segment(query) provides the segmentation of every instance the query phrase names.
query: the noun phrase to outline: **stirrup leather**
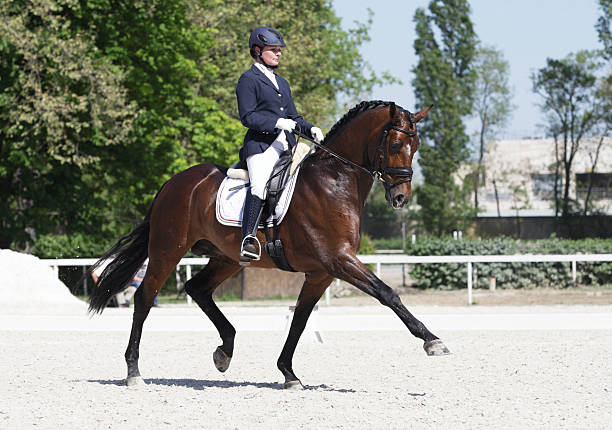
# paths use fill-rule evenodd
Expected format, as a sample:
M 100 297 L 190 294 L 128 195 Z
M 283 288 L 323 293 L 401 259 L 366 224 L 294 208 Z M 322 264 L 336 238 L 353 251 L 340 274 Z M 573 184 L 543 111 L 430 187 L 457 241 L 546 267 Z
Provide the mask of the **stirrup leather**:
M 249 234 L 243 238 L 241 243 L 240 258 L 247 258 L 256 261 L 260 260 L 261 256 L 261 245 L 257 237 L 253 235 Z M 255 248 L 255 252 L 250 251 L 252 250 L 245 249 L 250 243 L 247 244 L 247 240 L 252 240 L 253 247 Z

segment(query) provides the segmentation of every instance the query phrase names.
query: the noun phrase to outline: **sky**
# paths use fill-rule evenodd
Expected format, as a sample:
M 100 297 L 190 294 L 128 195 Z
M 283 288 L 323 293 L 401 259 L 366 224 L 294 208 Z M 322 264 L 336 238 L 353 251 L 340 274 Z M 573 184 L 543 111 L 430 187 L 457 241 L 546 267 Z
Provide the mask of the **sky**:
M 538 105 L 541 97 L 533 93 L 530 75 L 546 64 L 546 58 L 562 59 L 571 53 L 584 49 L 601 49 L 594 26 L 600 14 L 597 0 L 469 0 L 472 11 L 471 17 L 477 36 L 483 44 L 494 47 L 501 52 L 510 65 L 510 85 L 514 92 L 513 102 L 517 107 L 506 129 L 497 137 L 509 139 L 542 136 L 543 116 Z M 387 71 L 402 81 L 401 85 L 390 85 L 374 88 L 372 99 L 391 100 L 412 111 L 418 111 L 425 106 L 416 106 L 411 83 L 414 76 L 411 71 L 418 61 L 412 46 L 416 36 L 413 18 L 415 10 L 420 7 L 427 9 L 430 0 L 332 0 L 333 7 L 344 29 L 355 27 L 354 21 L 366 22 L 368 6 L 374 13 L 373 21 L 369 34 L 372 40 L 362 45 L 361 54 L 377 73 Z M 468 130 L 472 132 L 477 128 L 477 120 L 468 122 Z

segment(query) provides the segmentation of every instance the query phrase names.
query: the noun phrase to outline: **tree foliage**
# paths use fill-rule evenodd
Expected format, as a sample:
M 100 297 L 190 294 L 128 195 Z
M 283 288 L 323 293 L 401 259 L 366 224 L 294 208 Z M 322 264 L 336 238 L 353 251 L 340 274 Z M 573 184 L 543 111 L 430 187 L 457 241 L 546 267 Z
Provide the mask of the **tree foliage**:
M 194 14 L 194 19 L 199 27 L 212 29 L 216 37 L 209 54 L 211 60 L 220 70 L 210 86 L 211 96 L 216 100 L 223 111 L 233 117 L 238 117 L 234 89 L 239 77 L 253 62 L 248 50 L 248 40 L 252 29 L 262 25 L 273 27 L 282 33 L 287 46 L 283 51 L 281 62 L 277 72 L 290 82 L 297 109 L 309 122 L 320 125 L 324 128 L 331 126 L 339 113 L 344 113 L 343 101 L 352 104 L 361 100 L 375 85 L 394 80 L 386 74 L 379 78 L 361 56 L 359 49 L 364 42 L 369 40 L 368 32 L 371 20 L 366 23 L 356 23 L 356 27 L 347 31 L 342 30 L 339 19 L 333 11 L 331 1 L 321 0 L 270 0 L 263 6 L 261 0 L 214 0 L 211 12 Z
M 462 222 L 468 219 L 472 212 L 468 199 L 469 191 L 455 182 L 455 175 L 461 164 L 469 158 L 468 141 L 464 119 L 471 115 L 474 98 L 474 86 L 476 75 L 472 65 L 476 51 L 477 40 L 470 17 L 470 8 L 467 0 L 431 0 L 428 11 L 418 8 L 414 15 L 417 37 L 414 43 L 415 52 L 419 59 L 413 71 L 415 75 L 413 85 L 418 105 L 435 104 L 434 108 L 420 128 L 421 139 L 420 162 L 425 183 L 416 191 L 417 201 L 421 208 L 421 218 L 426 229 L 431 233 L 440 235 L 462 227 Z
M 142 217 L 159 187 L 172 175 L 196 163 L 204 162 L 228 165 L 235 161 L 245 132 L 237 118 L 234 90 L 238 76 L 252 64 L 248 51 L 248 37 L 253 28 L 262 24 L 277 27 L 285 36 L 288 46 L 278 73 L 289 79 L 300 112 L 314 124 L 331 124 L 340 107 L 339 101 L 361 96 L 386 79 L 375 76 L 359 54 L 359 46 L 368 39 L 368 24 L 358 24 L 354 30 L 343 31 L 329 1 L 319 0 L 298 1 L 140 0 L 121 2 L 110 0 L 7 0 L 0 3 L 0 198 L 0 247 L 22 246 L 29 236 L 50 234 L 87 235 L 104 240 L 124 232 Z
M 476 75 L 474 101 L 474 111 L 479 121 L 479 125 L 476 168 L 473 175 L 474 181 L 474 208 L 478 211 L 478 191 L 485 178 L 484 165 L 485 146 L 487 141 L 494 139 L 497 132 L 505 126 L 515 106 L 512 103 L 512 92 L 509 86 L 510 65 L 503 57 L 503 53 L 495 48 L 479 45 L 474 61 L 474 68 Z
M 555 179 L 555 207 L 555 213 L 567 218 L 574 210 L 569 191 L 572 181 L 571 171 L 574 158 L 583 140 L 596 134 L 599 130 L 598 126 L 608 115 L 607 104 L 600 99 L 597 72 L 601 65 L 595 53 L 582 51 L 561 60 L 547 59 L 547 64 L 532 75 L 533 90 L 543 98 L 540 107 L 546 116 L 547 130 L 555 140 L 556 167 L 555 171 L 561 180 Z M 563 188 L 559 194 L 556 188 L 559 182 Z
M 0 69 L 2 76 L 0 87 L 0 198 L 3 202 L 0 211 L 0 247 L 7 247 L 14 240 L 24 239 L 27 228 L 41 231 L 79 229 L 91 224 L 96 217 L 95 208 L 88 204 L 95 185 L 89 171 L 105 161 L 107 148 L 123 148 L 137 112 L 127 99 L 125 88 L 121 86 L 122 71 L 106 58 L 98 54 L 89 34 L 73 29 L 64 16 L 65 8 L 77 6 L 75 1 L 65 1 L 63 7 L 52 1 L 42 0 L 32 2 L 11 0 L 2 3 L 0 10 Z
M 599 0 L 599 3 L 602 14 L 598 19 L 596 26 L 599 38 L 603 45 L 603 50 L 604 56 L 608 61 L 612 61 L 612 0 Z

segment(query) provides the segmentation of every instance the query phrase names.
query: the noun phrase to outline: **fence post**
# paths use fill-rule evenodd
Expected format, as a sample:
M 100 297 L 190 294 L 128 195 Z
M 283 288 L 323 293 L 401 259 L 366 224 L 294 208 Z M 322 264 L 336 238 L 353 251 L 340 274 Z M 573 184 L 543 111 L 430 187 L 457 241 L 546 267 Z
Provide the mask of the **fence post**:
M 186 265 L 186 282 L 191 279 L 191 265 Z M 192 299 L 190 295 L 188 294 L 186 294 L 187 298 L 187 302 L 190 307 L 192 304 Z
M 376 264 L 376 269 L 377 273 L 376 274 L 379 279 L 381 278 L 381 264 L 382 263 L 378 262 Z
M 468 298 L 468 305 L 472 305 L 473 302 L 472 297 L 472 262 L 468 262 L 467 265 L 467 278 Z
M 573 283 L 576 284 L 576 278 L 577 280 L 576 271 L 576 260 L 572 260 L 571 264 L 572 266 L 572 275 Z
M 83 287 L 84 295 L 87 296 L 88 296 L 88 292 L 87 277 L 87 273 L 86 266 L 82 266 L 83 280 Z

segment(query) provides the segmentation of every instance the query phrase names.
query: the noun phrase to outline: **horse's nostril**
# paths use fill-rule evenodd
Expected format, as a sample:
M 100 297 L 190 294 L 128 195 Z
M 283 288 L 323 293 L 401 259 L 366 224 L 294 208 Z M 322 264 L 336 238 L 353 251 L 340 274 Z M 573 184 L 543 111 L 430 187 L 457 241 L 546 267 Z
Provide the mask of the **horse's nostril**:
M 397 195 L 396 195 L 394 200 L 397 205 L 401 205 L 404 201 L 404 194 L 399 194 Z

